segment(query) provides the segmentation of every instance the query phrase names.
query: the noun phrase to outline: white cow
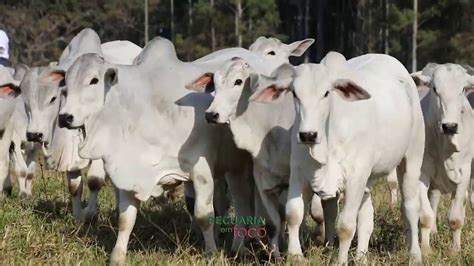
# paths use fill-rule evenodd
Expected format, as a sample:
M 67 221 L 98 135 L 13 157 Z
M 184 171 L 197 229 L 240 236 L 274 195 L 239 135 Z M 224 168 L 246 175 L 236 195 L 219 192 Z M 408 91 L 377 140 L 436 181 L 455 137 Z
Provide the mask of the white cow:
M 78 221 L 88 220 L 94 216 L 97 210 L 97 197 L 100 189 L 104 183 L 105 175 L 103 164 L 100 160 L 92 160 L 88 173 L 88 185 L 91 192 L 88 204 L 83 213 L 81 200 L 82 194 L 82 180 L 80 170 L 89 165 L 89 161 L 78 157 L 78 146 L 83 137 L 79 129 L 69 130 L 61 127 L 67 125 L 68 117 L 58 117 L 60 106 L 64 103 L 65 95 L 61 93 L 60 87 L 63 86 L 65 72 L 80 55 L 87 53 L 93 53 L 102 54 L 100 39 L 92 29 L 84 29 L 74 37 L 64 51 L 57 65 L 53 65 L 47 68 L 33 68 L 26 74 L 21 86 L 29 120 L 27 131 L 28 140 L 43 143 L 49 168 L 60 171 L 67 172 L 69 190 L 72 196 L 73 216 Z M 134 44 L 119 42 L 123 45 L 112 45 L 112 47 L 121 47 L 125 45 L 132 48 L 125 50 L 133 51 L 127 54 L 121 48 L 116 51 L 122 55 L 120 62 L 124 60 L 131 63 L 136 56 L 133 52 L 137 50 Z M 115 54 L 112 50 L 109 54 Z
M 284 99 L 275 106 L 248 101 L 252 94 L 250 83 L 256 81 L 257 73 L 269 75 L 276 65 L 265 65 L 263 69 L 257 62 L 243 60 L 237 57 L 228 61 L 221 69 L 214 73 L 213 78 L 216 91 L 215 99 L 207 110 L 205 116 L 208 123 L 223 124 L 229 123 L 235 142 L 237 146 L 250 152 L 253 158 L 253 173 L 257 189 L 272 223 L 275 227 L 275 233 L 271 238 L 271 244 L 275 257 L 281 256 L 278 241 L 284 227 L 284 217 L 280 217 L 279 209 L 284 207 L 280 204 L 286 201 L 288 181 L 290 173 L 291 131 L 295 118 L 295 112 L 292 95 L 283 96 Z M 202 76 L 190 85 L 189 89 L 199 89 L 207 86 L 213 80 L 206 78 L 209 76 Z M 312 216 L 319 222 L 323 221 L 322 210 Z M 306 173 L 300 173 L 304 176 L 313 176 L 311 169 L 305 169 Z M 313 209 L 320 209 L 320 201 L 315 201 Z M 307 191 L 306 196 L 311 196 L 311 191 Z M 274 113 L 276 108 L 279 113 Z
M 270 102 L 281 97 L 286 90 L 293 90 L 301 118 L 299 125 L 295 125 L 300 142 L 306 144 L 312 157 L 321 164 L 314 177 L 309 180 L 312 187 L 324 200 L 336 197 L 338 191 L 345 191 L 344 207 L 338 219 L 337 230 L 340 245 L 338 263 L 347 263 L 348 253 L 351 241 L 357 228 L 358 236 L 357 257 L 362 257 L 368 251 L 368 244 L 373 228 L 373 207 L 368 189 L 375 178 L 389 174 L 398 166 L 403 199 L 403 212 L 409 229 L 410 253 L 417 262 L 421 262 L 421 253 L 418 241 L 418 231 L 419 205 L 417 184 L 419 180 L 424 148 L 424 131 L 423 118 L 415 84 L 402 64 L 392 57 L 386 55 L 370 54 L 354 58 L 348 61 L 340 54 L 331 52 L 323 60 L 321 64 L 307 64 L 296 67 L 294 73 L 283 67 L 275 73 L 276 78 L 270 86 L 264 85 L 253 97 L 254 101 Z M 292 173 L 286 210 L 289 234 L 289 255 L 302 255 L 298 234 L 303 212 L 302 187 L 303 180 Z M 292 170 L 306 162 L 301 158 L 301 154 L 292 152 Z
M 262 56 L 275 64 L 280 65 L 283 63 L 288 63 L 288 58 L 292 56 L 298 57 L 302 56 L 309 47 L 313 44 L 315 40 L 311 38 L 306 39 L 298 41 L 288 44 L 282 43 L 279 39 L 270 37 L 270 38 L 260 36 L 249 46 L 249 50 L 258 54 L 262 55 Z
M 204 113 L 212 101 L 212 95 L 199 93 L 190 93 L 184 88 L 195 78 L 220 69 L 225 61 L 236 56 L 266 64 L 266 59 L 255 60 L 256 54 L 241 48 L 230 48 L 219 52 L 219 57 L 198 62 L 182 62 L 177 57 L 173 44 L 166 39 L 156 38 L 148 44 L 136 61 L 137 65 L 128 67 L 112 65 L 97 61 L 93 63 L 100 73 L 112 72 L 116 74 L 104 75 L 107 93 L 104 108 L 85 123 L 87 137 L 81 147 L 80 155 L 85 158 L 102 158 L 114 184 L 121 189 L 120 202 L 120 231 L 112 256 L 113 262 L 124 262 L 129 236 L 134 224 L 139 201 L 148 199 L 157 185 L 170 184 L 181 181 L 192 181 L 196 195 L 194 215 L 203 232 L 206 252 L 216 250 L 212 227 L 208 220 L 213 214 L 213 185 L 212 176 L 216 175 L 216 169 L 241 168 L 249 164 L 235 156 L 225 132 L 229 132 L 227 126 L 211 126 L 206 123 Z M 239 191 L 241 183 L 229 184 L 229 188 Z
M 14 129 L 14 125 L 11 121 L 20 93 L 19 85 L 20 81 L 14 79 L 10 70 L 6 67 L 0 65 L 0 198 L 5 190 L 6 194 L 11 194 L 12 185 L 9 174 L 10 150 L 12 143 Z
M 465 203 L 471 176 L 471 168 L 473 153 L 474 116 L 467 97 L 474 89 L 474 76 L 468 74 L 464 68 L 455 64 L 429 64 L 423 70 L 412 75 L 419 88 L 425 91 L 426 96 L 422 100 L 422 107 L 425 120 L 426 132 L 426 146 L 420 183 L 421 215 L 420 219 L 422 247 L 424 251 L 430 252 L 430 233 L 437 233 L 436 219 L 437 209 L 441 194 L 452 193 L 452 201 L 448 213 L 448 220 L 453 239 L 452 248 L 456 252 L 461 250 L 461 230 L 464 224 L 465 212 Z

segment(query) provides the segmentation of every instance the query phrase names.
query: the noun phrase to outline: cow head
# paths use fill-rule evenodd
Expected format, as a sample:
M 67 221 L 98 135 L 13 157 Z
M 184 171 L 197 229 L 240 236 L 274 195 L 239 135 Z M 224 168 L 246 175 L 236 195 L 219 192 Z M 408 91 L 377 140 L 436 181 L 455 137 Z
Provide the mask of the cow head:
M 474 89 L 474 76 L 469 75 L 463 67 L 455 64 L 446 64 L 440 65 L 434 64 L 430 64 L 421 72 L 413 73 L 412 76 L 419 89 L 425 87 L 429 88 L 437 106 L 439 122 L 438 120 L 440 132 L 449 136 L 457 134 L 461 126 L 461 114 L 463 111 L 463 107 L 467 102 L 467 97 Z
M 250 45 L 249 50 L 257 53 L 261 55 L 265 58 L 278 63 L 278 65 L 289 62 L 288 58 L 291 56 L 295 56 L 297 57 L 302 56 L 307 49 L 314 43 L 315 39 L 306 39 L 298 41 L 288 44 L 283 43 L 279 40 L 275 38 L 268 38 L 261 36 L 254 43 Z
M 27 71 L 21 84 L 21 88 L 27 114 L 28 118 L 27 136 L 27 140 L 48 144 L 51 140 L 53 128 L 55 125 L 60 105 L 61 92 L 60 87 L 64 85 L 65 71 L 49 68 L 33 68 Z
M 14 109 L 15 103 L 15 98 L 20 94 L 19 81 L 13 79 L 9 70 L 9 69 L 3 66 L 0 66 L 0 139 L 2 134 L 1 134 L 6 128 L 8 122 Z
M 227 123 L 235 117 L 240 104 L 248 102 L 249 94 L 249 87 L 250 77 L 253 71 L 249 65 L 242 58 L 233 58 L 224 64 L 223 68 L 217 71 L 211 77 L 209 73 L 204 74 L 191 84 L 203 83 L 203 82 L 208 84 L 212 82 L 216 94 L 211 106 L 206 111 L 205 117 L 208 123 Z
M 96 54 L 84 54 L 77 59 L 69 69 L 66 78 L 67 87 L 64 92 L 67 96 L 63 105 L 60 110 L 58 119 L 60 127 L 73 128 L 82 127 L 88 118 L 93 114 L 98 112 L 104 104 L 106 92 L 118 82 L 117 69 L 105 62 L 103 58 Z
M 335 100 L 354 101 L 364 100 L 370 98 L 370 94 L 365 90 L 346 74 L 346 70 L 344 64 L 346 62 L 342 55 L 335 53 L 330 53 L 325 59 L 323 64 L 304 64 L 295 68 L 293 74 L 286 68 L 280 67 L 272 75 L 273 82 L 260 85 L 254 94 L 251 99 L 255 101 L 264 102 L 272 102 L 278 99 L 283 91 L 292 91 L 294 96 L 301 120 L 298 135 L 299 141 L 312 147 L 320 144 L 325 141 L 326 135 L 326 123 L 328 119 L 331 108 Z M 325 163 L 325 154 L 320 150 L 316 153 L 312 153 L 313 157 L 321 163 Z

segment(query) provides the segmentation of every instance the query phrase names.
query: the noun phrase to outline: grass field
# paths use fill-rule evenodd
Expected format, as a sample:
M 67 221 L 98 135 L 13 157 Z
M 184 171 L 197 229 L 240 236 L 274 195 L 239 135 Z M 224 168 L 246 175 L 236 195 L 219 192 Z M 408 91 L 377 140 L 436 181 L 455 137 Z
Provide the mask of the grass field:
M 0 264 L 49 264 L 69 265 L 73 264 L 100 265 L 108 263 L 108 257 L 115 243 L 117 228 L 114 212 L 115 206 L 113 191 L 110 185 L 104 187 L 100 195 L 100 214 L 96 222 L 91 225 L 80 225 L 73 222 L 69 202 L 69 197 L 63 176 L 57 173 L 39 169 L 34 184 L 34 197 L 27 199 L 18 199 L 16 186 L 12 197 L 5 197 L 0 200 Z M 261 255 L 265 252 L 256 252 L 244 261 L 235 259 L 224 251 L 211 255 L 204 255 L 197 236 L 191 233 L 190 216 L 186 213 L 182 199 L 176 200 L 151 200 L 143 204 L 129 244 L 128 263 L 134 265 L 178 264 L 183 265 L 206 265 L 211 263 L 221 265 L 250 263 L 257 264 L 264 262 Z M 393 265 L 406 264 L 408 260 L 399 210 L 392 210 L 388 207 L 389 195 L 385 183 L 379 183 L 373 191 L 375 210 L 375 228 L 370 244 L 369 262 L 376 265 L 389 263 Z M 449 229 L 445 223 L 447 208 L 449 201 L 445 195 L 441 203 L 438 224 L 439 234 L 432 239 L 433 254 L 425 259 L 425 265 L 474 265 L 474 237 L 471 208 L 467 210 L 467 217 L 462 239 L 463 251 L 455 255 L 448 253 L 451 239 Z M 307 218 L 307 226 L 304 232 L 304 245 L 305 255 L 311 265 L 326 265 L 334 261 L 337 255 L 337 250 L 330 250 L 319 247 L 315 244 L 315 225 Z M 227 250 L 232 236 L 226 235 L 224 243 Z

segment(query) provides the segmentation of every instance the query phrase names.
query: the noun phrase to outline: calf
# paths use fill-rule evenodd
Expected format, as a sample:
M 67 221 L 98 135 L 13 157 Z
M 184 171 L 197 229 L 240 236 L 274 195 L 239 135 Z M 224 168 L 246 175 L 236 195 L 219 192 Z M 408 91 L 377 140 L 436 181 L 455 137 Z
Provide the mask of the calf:
M 441 194 L 451 193 L 452 197 L 451 205 L 448 212 L 448 220 L 453 239 L 452 250 L 458 252 L 461 248 L 461 230 L 464 224 L 465 212 L 465 202 L 471 176 L 471 167 L 473 155 L 472 143 L 472 137 L 474 133 L 474 117 L 467 97 L 474 89 L 474 76 L 468 74 L 464 68 L 455 64 L 429 64 L 420 72 L 411 75 L 420 89 L 425 90 L 426 95 L 422 100 L 422 108 L 425 119 L 426 133 L 426 144 L 422 169 L 421 181 L 419 186 L 421 203 L 421 237 L 423 251 L 430 253 L 430 233 L 437 233 L 436 221 L 437 209 Z
M 405 221 L 409 227 L 410 253 L 416 261 L 421 262 L 421 253 L 418 241 L 418 231 L 419 205 L 417 184 L 419 180 L 424 148 L 424 131 L 423 118 L 415 84 L 402 64 L 392 57 L 384 55 L 370 54 L 354 58 L 348 61 L 340 54 L 331 52 L 323 60 L 321 64 L 312 64 L 300 65 L 292 72 L 285 68 L 276 71 L 272 83 L 261 85 L 253 98 L 254 101 L 271 102 L 282 97 L 285 91 L 293 91 L 300 117 L 299 123 L 293 126 L 300 142 L 308 147 L 309 153 L 320 165 L 312 177 L 298 177 L 291 175 L 286 211 L 289 234 L 289 255 L 302 255 L 297 232 L 302 220 L 303 209 L 302 190 L 303 178 L 308 178 L 313 190 L 325 200 L 331 199 L 337 196 L 338 191 L 345 191 L 344 207 L 337 221 L 337 232 L 339 240 L 339 250 L 338 263 L 347 263 L 348 253 L 351 241 L 357 228 L 358 236 L 357 258 L 362 258 L 368 249 L 368 244 L 373 228 L 373 206 L 368 188 L 376 178 L 390 174 L 398 165 L 399 179 L 402 189 L 403 211 Z M 291 170 L 305 163 L 300 153 L 292 152 Z
M 264 104 L 248 101 L 252 93 L 250 83 L 255 82 L 258 77 L 257 73 L 268 73 L 273 69 L 267 65 L 264 70 L 254 62 L 247 62 L 240 58 L 233 58 L 226 63 L 222 69 L 214 73 L 214 84 L 216 91 L 215 99 L 207 110 L 205 116 L 208 123 L 223 124 L 229 123 L 235 142 L 239 148 L 247 150 L 253 156 L 253 172 L 257 189 L 272 223 L 275 227 L 275 233 L 271 238 L 271 244 L 275 257 L 280 257 L 279 241 L 285 223 L 280 211 L 284 208 L 280 203 L 286 201 L 287 189 L 290 172 L 291 132 L 295 117 L 295 111 L 293 105 L 293 100 L 292 96 L 286 96 L 276 107 Z M 320 201 L 315 200 L 314 209 L 317 214 L 313 215 L 320 223 L 323 219 L 320 205 Z M 192 86 L 205 78 L 200 76 L 188 89 L 204 88 L 201 86 Z M 299 174 L 305 176 L 312 176 L 311 168 Z M 280 111 L 275 114 L 275 107 Z M 306 193 L 307 197 L 313 193 Z M 205 81 L 212 82 L 209 78 Z

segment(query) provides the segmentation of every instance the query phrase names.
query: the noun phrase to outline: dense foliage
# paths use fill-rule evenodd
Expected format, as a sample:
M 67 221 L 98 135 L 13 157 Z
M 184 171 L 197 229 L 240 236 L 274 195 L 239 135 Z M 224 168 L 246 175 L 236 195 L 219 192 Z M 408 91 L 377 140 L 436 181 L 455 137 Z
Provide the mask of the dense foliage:
M 314 62 L 320 60 L 328 51 L 336 50 L 350 57 L 369 52 L 388 53 L 397 57 L 410 69 L 412 60 L 413 0 L 206 0 L 148 0 L 149 30 L 150 38 L 160 35 L 174 40 L 179 55 L 182 59 L 189 60 L 202 56 L 213 50 L 241 44 L 245 48 L 260 35 L 275 36 L 285 41 L 291 41 L 308 37 L 317 38 L 316 45 L 311 49 L 307 59 Z M 91 27 L 97 31 L 103 40 L 127 39 L 144 46 L 144 0 L 107 0 L 87 1 L 65 0 L 3 0 L 0 4 L 0 28 L 5 29 L 12 40 L 12 60 L 33 65 L 38 65 L 57 60 L 61 51 L 72 37 L 82 28 Z M 471 64 L 474 60 L 474 0 L 419 0 L 418 15 L 418 69 L 428 62 L 455 62 Z

